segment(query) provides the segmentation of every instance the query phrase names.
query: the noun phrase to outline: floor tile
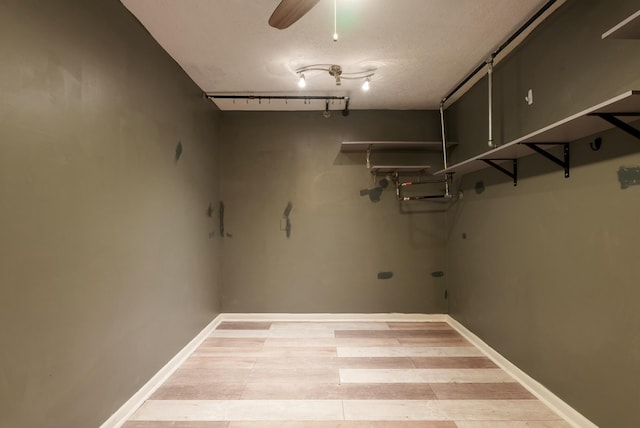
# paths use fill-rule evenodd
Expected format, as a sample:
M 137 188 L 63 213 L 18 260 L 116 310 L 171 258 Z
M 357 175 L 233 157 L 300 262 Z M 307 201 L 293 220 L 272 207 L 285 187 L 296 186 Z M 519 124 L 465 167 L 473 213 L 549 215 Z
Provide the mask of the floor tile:
M 509 421 L 511 420 L 522 421 L 560 420 L 558 416 L 537 400 L 464 400 L 460 401 L 442 400 L 425 401 L 415 400 L 378 400 L 374 401 L 350 400 L 344 402 L 344 412 L 346 420 L 443 420 Z
M 134 414 L 130 420 L 177 421 L 191 420 L 196 421 L 238 421 L 289 420 L 296 421 L 313 420 L 318 421 L 343 419 L 342 401 L 336 400 L 147 400 Z
M 350 339 L 322 338 L 307 339 L 303 338 L 281 338 L 269 337 L 264 341 L 264 346 L 275 346 L 286 347 L 290 346 L 297 347 L 303 346 L 308 347 L 323 347 L 330 346 L 334 347 L 339 346 L 400 346 L 399 340 L 395 338 L 372 338 Z
M 230 422 L 194 421 L 178 421 L 180 422 L 172 421 L 127 421 L 121 428 L 228 428 Z
M 211 333 L 210 337 L 219 338 L 265 338 L 270 336 L 270 330 L 216 330 Z
M 340 380 L 339 369 L 325 368 L 295 368 L 281 369 L 255 368 L 246 378 L 246 382 L 293 383 L 338 383 Z
M 228 368 L 235 368 L 250 369 L 254 367 L 257 357 L 244 357 L 240 355 L 228 356 L 203 356 L 196 354 L 192 355 L 180 366 L 183 368 L 200 368 L 205 369 Z
M 218 330 L 267 330 L 271 328 L 272 322 L 257 322 L 235 321 L 223 321 L 215 328 Z
M 437 399 L 429 384 L 341 384 L 335 383 L 331 384 L 287 383 L 276 384 L 272 383 L 247 383 L 242 395 L 241 399 L 256 399 L 287 400 L 291 399 L 312 400 L 415 400 Z
M 226 347 L 241 348 L 248 347 L 257 349 L 261 349 L 265 342 L 266 338 L 221 338 L 207 337 L 200 347 Z
M 535 398 L 531 393 L 518 383 L 511 383 L 506 382 L 502 383 L 434 383 L 431 386 L 438 399 L 453 400 L 460 400 L 495 399 L 506 400 L 525 399 L 530 400 Z
M 371 357 L 321 357 L 299 356 L 285 356 L 281 357 L 258 357 L 255 361 L 254 369 L 273 368 L 416 368 L 411 358 L 405 357 L 381 357 L 377 358 Z
M 168 383 L 163 385 L 154 392 L 150 398 L 153 400 L 221 400 L 240 399 L 245 388 L 245 383 L 221 382 L 205 382 L 203 383 L 188 383 L 184 384 Z
M 187 384 L 194 385 L 199 385 L 213 383 L 235 383 L 244 382 L 251 372 L 251 369 L 228 369 L 224 368 L 214 369 L 190 368 L 179 368 L 166 380 L 165 385 L 183 385 Z
M 472 344 L 462 337 L 401 337 L 397 339 L 399 344 L 403 346 L 433 346 L 437 347 L 440 346 L 444 347 L 453 346 L 473 346 Z
M 286 347 L 269 346 L 264 348 L 259 354 L 260 356 L 267 357 L 300 357 L 304 356 L 311 357 L 337 357 L 337 351 L 336 347 L 292 347 L 294 346 Z
M 228 428 L 456 428 L 455 422 L 437 421 L 433 422 L 427 421 L 324 421 L 320 422 L 316 421 L 287 421 L 271 422 L 267 421 L 253 422 L 229 422 Z
M 441 329 L 427 330 L 393 329 L 391 330 L 335 330 L 335 338 L 461 338 L 461 335 L 454 330 L 445 330 Z
M 448 357 L 412 357 L 411 360 L 416 368 L 499 368 L 496 364 L 487 357 L 455 357 L 452 356 Z
M 431 330 L 435 329 L 450 330 L 454 330 L 448 323 L 444 322 L 386 322 L 387 326 L 391 329 L 400 329 L 423 330 Z
M 387 323 L 383 322 L 272 322 L 271 330 L 289 329 L 296 330 L 304 329 L 335 330 L 385 330 L 389 329 Z
M 457 427 L 460 428 L 571 428 L 571 425 L 563 421 L 456 421 Z
M 446 383 L 453 382 L 486 383 L 514 382 L 514 380 L 501 369 L 391 369 L 340 369 L 340 379 L 342 383 Z
M 404 347 L 345 347 L 337 347 L 337 354 L 341 357 L 418 357 L 441 356 L 484 356 L 477 348 L 471 346 L 463 347 L 428 347 L 424 346 Z

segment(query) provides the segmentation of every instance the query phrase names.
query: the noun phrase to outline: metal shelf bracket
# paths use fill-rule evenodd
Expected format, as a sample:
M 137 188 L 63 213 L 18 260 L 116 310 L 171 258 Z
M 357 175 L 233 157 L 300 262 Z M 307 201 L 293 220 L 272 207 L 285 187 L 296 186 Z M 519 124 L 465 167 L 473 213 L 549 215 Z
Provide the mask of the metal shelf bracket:
M 564 174 L 565 178 L 569 178 L 570 174 L 570 154 L 569 143 L 522 143 L 541 155 L 555 163 L 564 168 Z M 540 147 L 544 145 L 559 145 L 563 146 L 563 159 L 560 159 L 549 153 Z
M 518 173 L 517 164 L 517 159 L 480 159 L 494 168 L 508 176 L 513 179 L 513 186 L 517 186 Z M 495 161 L 500 161 L 503 160 L 511 160 L 513 164 L 512 172 L 502 166 L 496 163 Z
M 620 116 L 640 116 L 640 112 L 630 113 L 592 113 L 591 115 L 597 116 L 624 131 L 630 134 L 636 138 L 640 140 L 640 130 L 630 125 L 617 117 Z

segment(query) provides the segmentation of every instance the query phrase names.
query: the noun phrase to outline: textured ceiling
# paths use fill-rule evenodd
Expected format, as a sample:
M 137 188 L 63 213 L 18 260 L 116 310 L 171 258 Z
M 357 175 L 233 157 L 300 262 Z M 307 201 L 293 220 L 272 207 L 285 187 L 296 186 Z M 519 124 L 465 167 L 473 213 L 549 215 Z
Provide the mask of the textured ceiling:
M 337 0 L 337 20 L 338 42 L 332 40 L 334 21 L 334 0 L 324 0 L 289 28 L 282 30 L 271 28 L 267 21 L 280 0 L 122 0 L 123 4 L 134 14 L 160 44 L 180 65 L 204 92 L 217 94 L 350 96 L 350 109 L 435 109 L 446 94 L 533 14 L 545 4 L 547 0 Z M 361 92 L 360 82 L 344 80 L 340 87 L 327 72 L 306 72 L 307 88 L 298 88 L 295 70 L 301 66 L 319 64 L 340 64 L 345 72 L 375 69 L 370 92 Z M 222 110 L 318 110 L 326 108 L 323 101 L 248 101 L 215 100 Z M 330 109 L 341 109 L 337 101 Z

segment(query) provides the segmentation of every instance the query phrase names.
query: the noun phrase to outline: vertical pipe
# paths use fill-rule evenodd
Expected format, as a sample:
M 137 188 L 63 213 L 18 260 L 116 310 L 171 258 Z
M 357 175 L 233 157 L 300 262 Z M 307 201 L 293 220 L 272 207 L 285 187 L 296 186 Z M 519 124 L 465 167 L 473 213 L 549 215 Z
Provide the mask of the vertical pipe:
M 489 67 L 487 73 L 487 78 L 489 89 L 489 139 L 487 143 L 492 150 L 495 146 L 493 143 L 493 56 L 486 62 Z
M 444 104 L 445 100 L 443 99 L 440 105 L 440 115 L 441 127 L 442 143 L 443 161 L 444 169 L 446 170 L 448 166 L 447 153 L 447 145 L 445 128 L 444 111 Z M 450 175 L 445 172 L 445 197 L 450 197 L 449 188 L 449 181 Z
M 488 69 L 488 118 L 488 145 L 490 149 L 495 147 L 493 140 L 493 125 L 492 121 L 493 99 L 493 92 L 492 88 L 493 84 L 493 56 L 487 61 Z

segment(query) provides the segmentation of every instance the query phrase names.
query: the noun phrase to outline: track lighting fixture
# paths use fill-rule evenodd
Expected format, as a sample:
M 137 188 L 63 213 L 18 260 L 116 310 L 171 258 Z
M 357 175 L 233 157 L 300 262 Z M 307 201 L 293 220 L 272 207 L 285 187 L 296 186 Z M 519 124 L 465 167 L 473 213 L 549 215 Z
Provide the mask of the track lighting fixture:
M 324 71 L 329 73 L 329 75 L 333 77 L 337 86 L 342 85 L 342 79 L 355 80 L 365 79 L 362 88 L 365 91 L 369 89 L 370 78 L 374 75 L 375 70 L 371 69 L 353 72 L 343 72 L 341 65 L 331 64 L 316 64 L 298 68 L 296 72 L 298 75 L 298 84 L 300 87 L 304 87 L 301 82 L 305 80 L 304 72 L 313 71 Z
M 305 77 L 303 73 L 300 73 L 298 82 L 298 86 L 301 88 L 303 88 L 306 86 L 306 82 Z

